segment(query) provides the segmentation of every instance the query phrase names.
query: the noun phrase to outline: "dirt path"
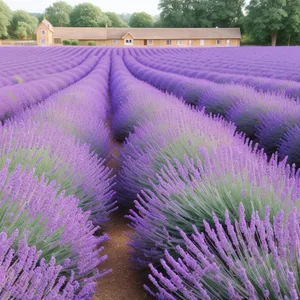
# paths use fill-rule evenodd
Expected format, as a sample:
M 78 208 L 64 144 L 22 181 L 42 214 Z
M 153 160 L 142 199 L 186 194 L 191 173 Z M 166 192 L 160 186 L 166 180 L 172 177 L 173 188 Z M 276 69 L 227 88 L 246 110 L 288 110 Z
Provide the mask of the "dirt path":
M 112 273 L 99 280 L 97 288 L 97 292 L 93 300 L 149 300 L 153 298 L 145 292 L 143 285 L 146 281 L 146 275 L 134 269 L 134 267 L 130 261 L 130 249 L 127 244 L 130 240 L 126 234 L 133 232 L 127 225 L 127 220 L 124 218 L 125 212 L 120 209 L 112 215 L 110 220 L 104 228 L 110 239 L 105 245 L 105 250 L 104 254 L 108 254 L 108 260 L 104 263 L 100 265 L 100 269 L 113 269 Z M 123 144 L 116 144 L 112 152 L 111 157 L 107 165 L 116 172 L 119 167 L 119 151 Z
M 107 232 L 111 240 L 105 244 L 105 252 L 109 257 L 106 263 L 101 265 L 102 268 L 109 268 L 114 269 L 112 273 L 99 280 L 98 286 L 98 290 L 93 300 L 148 300 L 153 299 L 145 291 L 143 288 L 143 284 L 146 278 L 141 276 L 141 273 L 134 269 L 130 262 L 129 249 L 127 245 L 129 239 L 124 232 L 128 233 L 131 231 L 126 222 L 121 212 L 116 212 L 108 224 L 108 230 Z

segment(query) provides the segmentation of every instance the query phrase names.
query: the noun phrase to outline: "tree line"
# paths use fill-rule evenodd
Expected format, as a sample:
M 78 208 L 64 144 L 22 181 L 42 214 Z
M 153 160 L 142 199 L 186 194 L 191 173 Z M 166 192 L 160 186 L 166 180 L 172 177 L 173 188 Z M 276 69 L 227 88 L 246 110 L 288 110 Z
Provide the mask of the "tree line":
M 271 43 L 272 45 L 281 44 L 300 44 L 300 0 L 252 0 L 246 5 L 245 0 L 160 0 L 159 7 L 161 11 L 160 16 L 153 17 L 145 12 L 139 12 L 131 14 L 123 14 L 119 15 L 113 12 L 104 12 L 98 7 L 90 3 L 82 3 L 73 7 L 63 1 L 59 1 L 54 3 L 45 10 L 44 14 L 32 14 L 19 10 L 12 13 L 4 1 L 0 0 L 0 37 L 11 37 L 24 38 L 33 35 L 37 25 L 45 16 L 54 26 L 89 27 L 136 27 L 177 28 L 218 27 L 222 28 L 231 27 L 240 27 L 243 34 L 243 42 L 247 44 L 266 45 Z
M 155 18 L 144 12 L 139 12 L 131 14 L 126 13 L 119 15 L 113 12 L 104 12 L 98 7 L 90 3 L 82 3 L 73 7 L 63 1 L 59 1 L 46 8 L 44 14 L 34 13 L 29 13 L 23 10 L 19 10 L 12 12 L 4 1 L 0 0 L 0 38 L 17 38 L 22 39 L 33 36 L 38 24 L 45 18 L 55 27 L 128 27 L 153 27 L 155 22 Z
M 266 45 L 270 44 L 275 45 L 278 43 L 282 45 L 300 44 L 300 0 L 250 0 L 246 6 L 245 0 L 160 0 L 159 5 L 161 12 L 160 16 L 159 27 L 234 27 L 240 27 L 242 31 L 244 43 L 259 45 Z

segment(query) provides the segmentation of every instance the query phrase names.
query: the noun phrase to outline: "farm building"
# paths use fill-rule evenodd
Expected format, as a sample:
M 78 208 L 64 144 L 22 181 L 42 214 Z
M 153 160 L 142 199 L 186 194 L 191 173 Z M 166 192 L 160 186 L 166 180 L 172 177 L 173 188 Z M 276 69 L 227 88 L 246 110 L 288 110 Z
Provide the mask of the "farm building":
M 63 40 L 78 40 L 81 45 L 88 45 L 89 42 L 93 42 L 98 46 L 115 46 L 119 47 L 126 46 L 137 46 L 174 47 L 211 47 L 240 46 L 241 33 L 239 28 L 89 28 L 53 27 L 45 18 L 37 28 L 37 44 L 41 46 L 49 46 L 62 44 Z

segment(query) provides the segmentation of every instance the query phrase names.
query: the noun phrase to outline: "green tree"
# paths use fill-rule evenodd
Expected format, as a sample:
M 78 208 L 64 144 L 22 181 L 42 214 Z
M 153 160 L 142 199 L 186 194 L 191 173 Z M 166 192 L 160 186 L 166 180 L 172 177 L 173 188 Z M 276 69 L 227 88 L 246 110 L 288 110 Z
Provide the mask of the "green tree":
M 34 35 L 35 32 L 38 24 L 38 20 L 36 17 L 29 15 L 26 11 L 20 10 L 16 10 L 13 14 L 9 28 L 11 35 L 16 36 L 19 34 L 26 32 L 26 36 L 28 37 Z M 19 29 L 18 31 L 18 27 L 22 27 Z
M 207 2 L 208 13 L 207 15 L 212 22 L 212 27 L 220 27 L 224 28 L 229 27 L 234 27 L 238 25 L 243 15 L 242 9 L 245 3 L 245 0 L 211 0 Z
M 23 22 L 18 22 L 18 24 L 17 28 L 15 32 L 16 36 L 20 39 L 23 39 L 27 37 L 32 35 L 32 28 L 27 23 Z
M 160 0 L 159 7 L 162 11 L 160 16 L 161 20 L 160 22 L 163 27 L 189 27 L 193 28 L 200 27 L 233 27 L 238 25 L 243 16 L 242 9 L 244 5 L 244 0 Z
M 287 17 L 285 21 L 283 32 L 284 36 L 286 36 L 288 45 L 290 45 L 292 37 L 296 37 L 299 36 L 300 30 L 300 0 L 286 0 L 286 4 L 285 11 L 286 11 L 288 16 Z
M 131 17 L 130 16 L 129 25 L 130 27 L 141 28 L 146 28 L 153 27 L 154 23 L 152 16 L 144 12 L 141 12 L 137 13 L 133 13 Z
M 75 27 L 105 27 L 106 25 L 111 26 L 111 23 L 109 18 L 102 12 L 100 8 L 90 3 L 81 3 L 74 7 L 74 8 L 70 16 L 70 26 Z
M 70 15 L 72 11 L 72 6 L 63 1 L 59 1 L 54 3 L 45 10 L 45 17 L 52 25 L 58 27 L 56 26 L 64 27 L 69 25 L 70 21 Z
M 128 27 L 128 24 L 124 21 L 122 20 L 120 16 L 113 12 L 106 12 L 105 14 L 109 19 L 111 23 L 111 26 L 114 27 Z
M 271 37 L 272 46 L 276 45 L 278 33 L 285 28 L 286 20 L 288 18 L 288 14 L 286 10 L 286 0 L 251 0 L 249 6 L 247 7 L 246 28 L 247 32 L 253 36 L 260 41 L 264 41 L 267 37 Z
M 8 6 L 1 0 L 0 1 L 0 38 L 3 37 L 7 37 L 8 33 L 8 28 L 12 14 Z
M 208 2 L 214 0 L 160 0 L 159 7 L 162 11 L 160 15 L 160 25 L 163 27 L 187 28 L 200 27 L 211 27 L 211 21 L 208 17 Z

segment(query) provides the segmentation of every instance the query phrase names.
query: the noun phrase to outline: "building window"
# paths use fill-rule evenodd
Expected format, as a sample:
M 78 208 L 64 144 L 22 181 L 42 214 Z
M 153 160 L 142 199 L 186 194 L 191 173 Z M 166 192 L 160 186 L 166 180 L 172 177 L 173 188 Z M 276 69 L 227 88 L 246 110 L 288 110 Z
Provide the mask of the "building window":
M 148 40 L 147 44 L 149 45 L 153 45 L 153 40 Z
M 230 42 L 232 42 L 230 40 L 226 40 L 226 45 L 229 46 L 230 46 Z
M 117 45 L 118 44 L 118 40 L 113 40 L 112 43 L 113 45 Z
M 181 40 L 177 40 L 177 45 L 181 45 Z
M 46 44 L 46 40 L 45 39 L 41 39 L 41 45 L 45 45 Z
M 205 44 L 205 40 L 200 40 L 200 46 L 204 46 Z
M 125 45 L 132 45 L 133 44 L 133 40 L 131 39 L 126 39 L 125 41 Z
M 171 45 L 172 44 L 172 40 L 166 40 L 166 45 Z
M 59 38 L 54 38 L 54 43 L 57 44 L 61 44 L 61 39 Z
M 45 30 L 41 30 L 41 34 L 44 35 L 46 34 Z
M 217 45 L 221 45 L 221 40 L 217 40 Z

